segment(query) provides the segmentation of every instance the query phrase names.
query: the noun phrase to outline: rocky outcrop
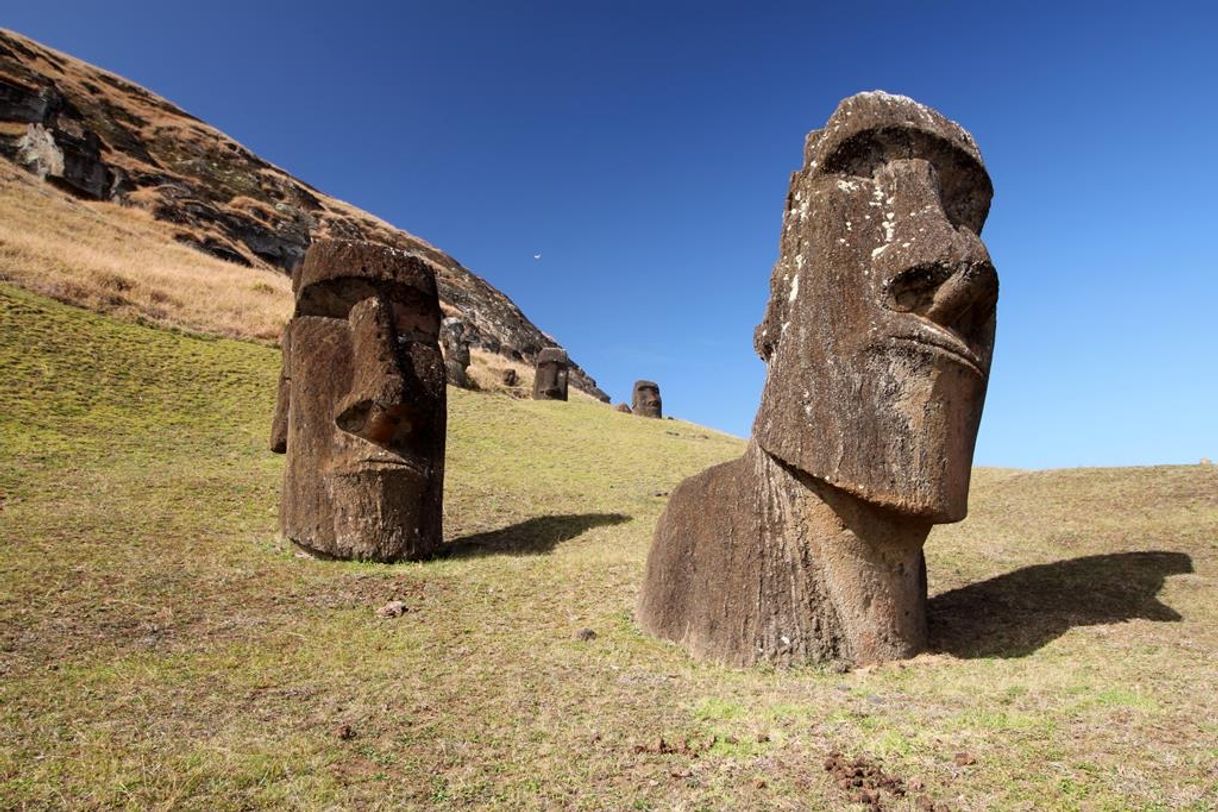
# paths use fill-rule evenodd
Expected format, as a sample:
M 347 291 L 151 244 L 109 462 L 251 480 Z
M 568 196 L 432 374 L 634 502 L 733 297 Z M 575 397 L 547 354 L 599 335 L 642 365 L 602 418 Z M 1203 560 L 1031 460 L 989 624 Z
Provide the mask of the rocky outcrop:
M 178 241 L 234 263 L 288 272 L 300 262 L 313 238 L 326 237 L 375 242 L 415 254 L 432 264 L 445 312 L 465 320 L 469 345 L 519 361 L 535 364 L 539 351 L 554 344 L 502 293 L 441 250 L 350 205 L 330 197 L 262 159 L 217 130 L 139 86 L 11 32 L 0 30 L 0 155 L 80 197 L 139 206 L 178 228 Z M 590 377 L 573 363 L 570 372 L 572 385 L 607 402 L 608 398 Z

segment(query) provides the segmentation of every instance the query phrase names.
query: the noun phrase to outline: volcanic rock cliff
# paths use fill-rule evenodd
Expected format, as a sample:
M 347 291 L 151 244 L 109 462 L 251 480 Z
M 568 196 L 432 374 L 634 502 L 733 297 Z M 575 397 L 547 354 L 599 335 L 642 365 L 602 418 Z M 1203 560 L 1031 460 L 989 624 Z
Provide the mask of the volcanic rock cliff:
M 531 363 L 542 348 L 554 345 L 509 298 L 439 249 L 348 204 L 328 196 L 260 158 L 229 137 L 140 86 L 12 32 L 0 29 L 0 155 L 51 183 L 81 197 L 141 207 L 175 227 L 175 239 L 224 260 L 249 267 L 274 268 L 288 273 L 301 258 L 313 237 L 326 236 L 371 240 L 423 255 L 434 266 L 444 310 L 465 318 L 472 346 Z M 570 384 L 602 400 L 609 400 L 592 378 L 572 363 Z

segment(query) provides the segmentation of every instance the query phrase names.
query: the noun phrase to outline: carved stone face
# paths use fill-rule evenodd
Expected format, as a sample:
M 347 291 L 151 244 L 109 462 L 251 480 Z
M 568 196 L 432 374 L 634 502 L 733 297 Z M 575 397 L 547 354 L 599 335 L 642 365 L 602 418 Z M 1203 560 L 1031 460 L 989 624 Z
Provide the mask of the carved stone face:
M 567 401 L 568 397 L 568 371 L 569 361 L 566 351 L 556 348 L 545 348 L 538 355 L 533 391 L 533 399 L 546 399 Z
M 870 502 L 938 523 L 964 518 L 973 451 L 984 399 L 993 346 L 998 279 L 980 235 L 993 192 L 972 137 L 955 123 L 905 97 L 870 92 L 844 100 L 823 129 L 808 136 L 804 168 L 793 176 L 784 220 L 781 255 L 773 273 L 767 315 L 757 331 L 756 348 L 770 368 L 753 432 L 762 448 L 792 466 Z
M 444 367 L 437 341 L 440 313 L 433 272 L 421 259 L 383 246 L 366 243 L 329 241 L 313 243 L 294 279 L 297 306 L 284 336 L 284 365 L 271 448 L 287 454 L 280 520 L 285 536 L 298 545 L 326 556 L 386 561 L 428 557 L 440 543 L 446 416 Z
M 635 382 L 632 401 L 632 410 L 634 414 L 645 417 L 662 418 L 662 404 L 658 384 L 651 381 L 641 380 Z

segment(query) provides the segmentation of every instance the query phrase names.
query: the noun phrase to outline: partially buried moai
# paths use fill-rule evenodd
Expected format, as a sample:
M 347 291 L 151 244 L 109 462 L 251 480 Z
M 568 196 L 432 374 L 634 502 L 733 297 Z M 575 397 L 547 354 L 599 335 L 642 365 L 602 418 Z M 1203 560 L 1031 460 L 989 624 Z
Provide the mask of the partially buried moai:
M 420 257 L 376 244 L 341 241 L 315 241 L 294 274 L 295 310 L 283 337 L 283 366 L 271 443 L 273 451 L 287 454 L 280 509 L 282 534 L 295 545 L 325 557 L 387 561 L 427 558 L 442 541 L 442 501 L 446 423 L 445 370 L 438 344 L 440 311 L 433 269 Z
M 652 418 L 662 418 L 662 403 L 658 384 L 654 382 L 645 380 L 640 380 L 635 382 L 633 389 L 632 404 L 632 411 L 635 415 Z
M 971 463 L 992 355 L 998 278 L 979 236 L 992 198 L 991 184 L 974 141 L 960 126 L 910 99 L 873 91 L 848 98 L 806 142 L 803 168 L 792 177 L 766 314 L 755 335 L 755 347 L 769 369 L 746 455 L 689 478 L 676 489 L 657 527 L 637 611 L 644 630 L 681 643 L 695 655 L 735 664 L 843 661 L 858 664 L 913 656 L 927 644 L 926 581 L 922 546 L 933 524 L 960 521 L 966 514 Z
M 533 388 L 533 398 L 541 400 L 559 400 L 566 401 L 568 397 L 568 371 L 569 362 L 567 352 L 558 348 L 545 348 L 538 353 Z
M 448 317 L 441 320 L 440 341 L 443 352 L 447 381 L 455 386 L 468 389 L 473 387 L 467 371 L 471 361 L 471 356 L 466 321 L 457 317 Z

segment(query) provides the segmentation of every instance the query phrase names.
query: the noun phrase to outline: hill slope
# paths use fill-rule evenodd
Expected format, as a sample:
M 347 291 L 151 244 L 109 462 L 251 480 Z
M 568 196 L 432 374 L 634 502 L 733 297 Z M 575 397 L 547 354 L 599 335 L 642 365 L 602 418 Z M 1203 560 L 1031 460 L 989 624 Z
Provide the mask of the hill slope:
M 441 298 L 447 312 L 460 314 L 471 324 L 474 347 L 530 364 L 540 349 L 557 343 L 541 332 L 510 299 L 443 251 L 348 204 L 328 196 L 265 161 L 214 128 L 132 82 L 0 28 L 0 155 L 79 198 L 141 208 L 163 224 L 163 238 L 250 269 L 287 271 L 299 261 L 313 236 L 338 236 L 390 244 L 426 257 L 436 270 Z M 40 279 L 31 269 L 11 261 L 0 265 L 0 277 L 23 284 Z M 571 384 L 597 398 L 608 400 L 578 365 L 572 371 Z M 57 242 L 60 250 L 71 250 L 77 238 L 72 227 L 48 234 L 47 246 Z M 72 299 L 69 288 L 62 298 L 88 305 L 107 293 L 77 280 L 83 296 Z M 5 197 L 27 199 L 29 190 L 4 172 Z M 90 208 L 97 218 L 117 217 L 108 205 L 96 204 Z M 198 275 L 206 276 L 211 263 L 200 261 Z M 152 307 L 153 319 L 166 320 L 165 313 Z M 88 222 L 64 224 L 88 230 Z M 8 239 L 3 240 L 0 250 L 11 252 Z M 5 217 L 17 207 L 0 210 Z
M 919 796 L 957 808 L 1211 808 L 1218 804 L 1218 690 L 1218 473 L 1209 466 L 1039 472 L 978 470 L 968 521 L 934 530 L 928 548 L 935 653 L 862 672 L 733 670 L 692 662 L 675 647 L 639 635 L 630 618 L 644 558 L 664 494 L 684 475 L 741 452 L 740 441 L 679 422 L 638 420 L 586 402 L 534 402 L 451 390 L 446 519 L 449 556 L 423 565 L 381 566 L 300 559 L 275 538 L 277 490 L 283 460 L 265 449 L 279 358 L 273 348 L 123 324 L 0 284 L 0 733 L 0 797 L 8 807 L 248 809 L 252 807 L 749 808 L 842 808 L 861 791 L 823 765 L 831 750 L 881 766 L 889 782 L 860 767 L 885 808 L 913 808 Z M 406 615 L 383 621 L 373 611 L 393 598 L 406 601 Z

